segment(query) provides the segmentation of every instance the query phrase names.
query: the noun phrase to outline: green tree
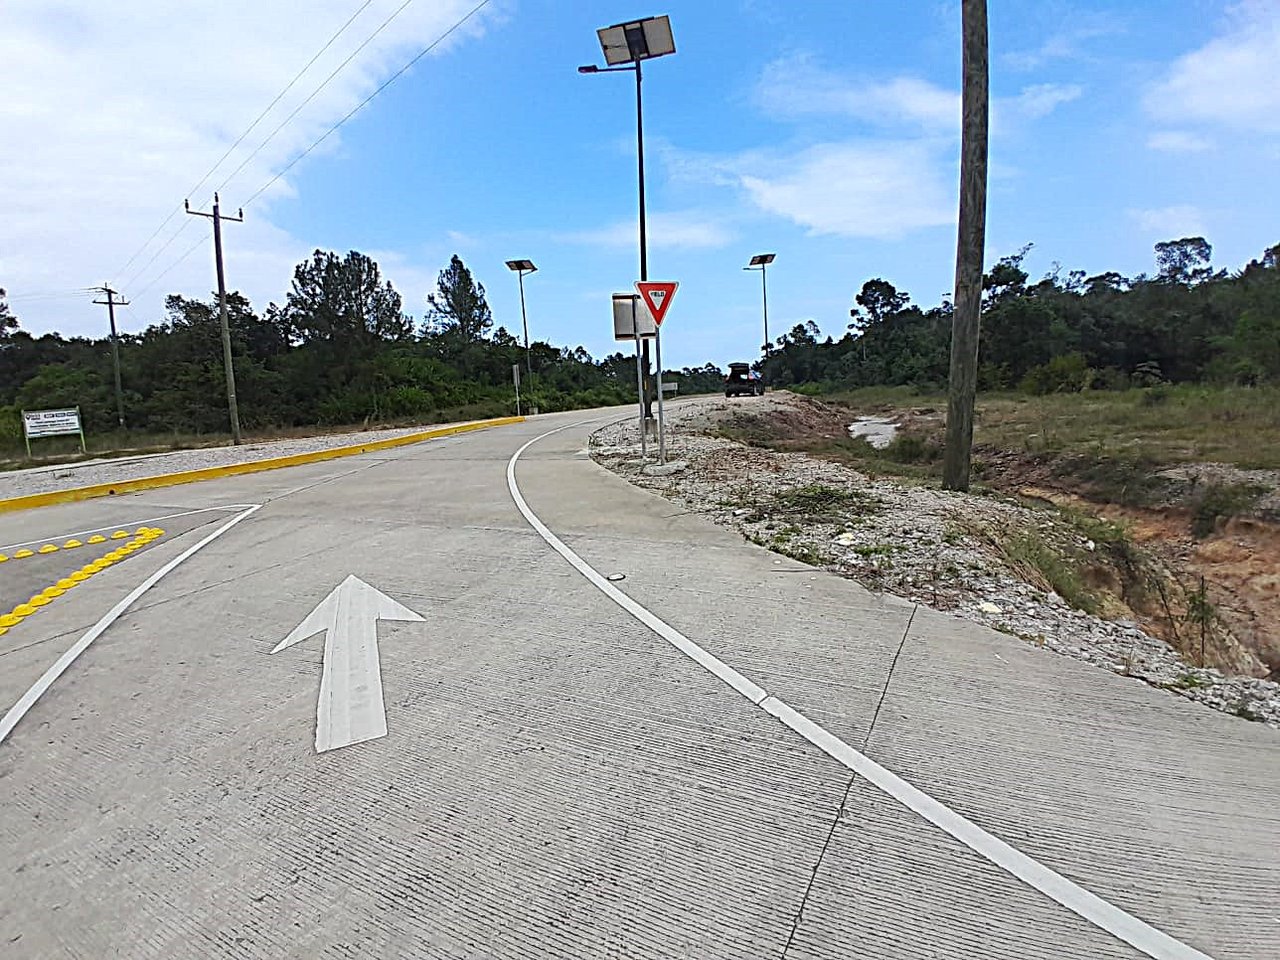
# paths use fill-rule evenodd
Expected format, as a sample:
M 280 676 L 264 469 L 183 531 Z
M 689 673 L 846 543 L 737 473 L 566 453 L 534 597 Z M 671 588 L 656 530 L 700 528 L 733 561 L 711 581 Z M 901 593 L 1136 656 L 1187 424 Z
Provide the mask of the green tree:
M 381 341 L 408 340 L 413 334 L 412 320 L 402 313 L 402 298 L 389 281 L 382 281 L 378 264 L 366 255 L 351 250 L 344 259 L 334 253 L 316 249 L 310 260 L 296 266 L 283 317 L 293 338 L 303 343 L 323 342 L 362 352 Z
M 1192 283 L 1203 281 L 1213 274 L 1210 265 L 1212 254 L 1212 246 L 1202 237 L 1197 236 L 1156 243 L 1155 248 L 1156 259 L 1160 278 L 1169 282 Z
M 866 280 L 854 301 L 862 308 L 849 311 L 856 323 L 850 324 L 851 329 L 861 328 L 867 325 L 879 323 L 905 308 L 910 303 L 910 295 L 904 292 L 899 292 L 893 284 L 880 278 Z M 867 323 L 861 323 L 864 310 Z
M 447 269 L 440 272 L 436 291 L 428 295 L 428 323 L 423 333 L 442 334 L 463 344 L 471 344 L 483 340 L 492 326 L 493 321 L 483 285 L 474 280 L 472 275 L 459 256 L 454 254 Z
M 7 341 L 9 337 L 18 327 L 18 319 L 11 314 L 7 299 L 7 294 L 4 288 L 0 288 L 0 343 Z

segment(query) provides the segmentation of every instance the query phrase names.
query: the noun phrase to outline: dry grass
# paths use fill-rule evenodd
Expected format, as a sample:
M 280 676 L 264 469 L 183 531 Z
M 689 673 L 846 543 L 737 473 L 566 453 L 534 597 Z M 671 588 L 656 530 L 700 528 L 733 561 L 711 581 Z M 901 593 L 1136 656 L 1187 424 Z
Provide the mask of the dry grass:
M 1017 394 L 989 394 L 978 397 L 975 436 L 978 445 L 1029 453 L 1075 454 L 1157 464 L 1221 462 L 1247 469 L 1280 469 L 1280 388 L 1166 386 L 1139 390 L 1104 391 L 1036 396 Z M 933 407 L 944 413 L 947 399 L 942 394 L 921 394 L 906 388 L 871 388 L 826 398 L 864 412 Z

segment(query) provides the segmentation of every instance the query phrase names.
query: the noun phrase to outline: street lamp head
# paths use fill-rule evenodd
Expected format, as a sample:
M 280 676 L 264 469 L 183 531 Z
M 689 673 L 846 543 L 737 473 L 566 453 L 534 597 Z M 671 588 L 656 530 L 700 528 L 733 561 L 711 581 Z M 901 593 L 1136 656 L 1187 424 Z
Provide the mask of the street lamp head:
M 769 253 L 771 254 L 762 254 L 753 256 L 750 261 L 750 267 L 763 266 L 771 263 L 775 260 L 776 254 Z
M 506 261 L 506 265 L 510 270 L 518 272 L 535 272 L 537 269 L 531 260 L 524 259 L 522 260 L 512 260 Z
M 602 28 L 597 31 L 607 66 L 615 66 L 671 54 L 676 52 L 669 17 L 664 15 Z
M 591 74 L 600 72 L 600 68 L 595 65 L 584 65 L 577 68 L 578 73 L 583 74 Z

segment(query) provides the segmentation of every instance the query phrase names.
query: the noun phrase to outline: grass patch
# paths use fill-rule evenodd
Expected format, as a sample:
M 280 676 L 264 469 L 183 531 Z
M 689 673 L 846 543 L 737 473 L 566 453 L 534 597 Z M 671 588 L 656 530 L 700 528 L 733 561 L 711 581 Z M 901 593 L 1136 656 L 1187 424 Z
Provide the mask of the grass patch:
M 1194 385 L 1163 385 L 1157 388 L 1116 391 L 1096 390 L 1035 396 L 1013 393 L 985 393 L 978 397 L 975 421 L 975 444 L 1031 453 L 1076 454 L 1138 464 L 1164 465 L 1195 462 L 1221 462 L 1247 469 L 1280 469 L 1280 387 L 1217 387 Z M 844 405 L 859 413 L 882 412 L 931 406 L 944 411 L 946 400 L 942 393 L 879 387 L 827 395 L 823 400 Z
M 879 506 L 879 501 L 870 495 L 854 490 L 819 484 L 813 484 L 780 492 L 776 495 L 771 513 L 793 520 L 812 522 L 837 522 L 852 516 L 863 516 L 875 512 Z
M 1050 544 L 1036 531 L 1024 531 L 998 541 L 1011 569 L 1024 580 L 1055 592 L 1074 608 L 1096 615 L 1100 609 L 1100 599 L 1088 586 L 1083 578 L 1078 560 L 1061 552 Z
M 1268 491 L 1265 487 L 1249 484 L 1227 484 L 1213 483 L 1207 485 L 1193 497 L 1191 529 L 1194 536 L 1201 538 L 1207 537 L 1215 531 L 1219 520 L 1228 520 L 1232 517 L 1250 512 L 1262 496 Z

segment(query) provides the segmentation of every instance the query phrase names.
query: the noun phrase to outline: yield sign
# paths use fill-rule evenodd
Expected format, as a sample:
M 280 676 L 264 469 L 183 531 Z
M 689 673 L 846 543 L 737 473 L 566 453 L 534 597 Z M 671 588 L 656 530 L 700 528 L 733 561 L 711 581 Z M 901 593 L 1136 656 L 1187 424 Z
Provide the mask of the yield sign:
M 678 286 L 678 282 L 672 281 L 640 281 L 635 284 L 636 288 L 651 312 L 656 325 L 661 325 L 673 299 Z

